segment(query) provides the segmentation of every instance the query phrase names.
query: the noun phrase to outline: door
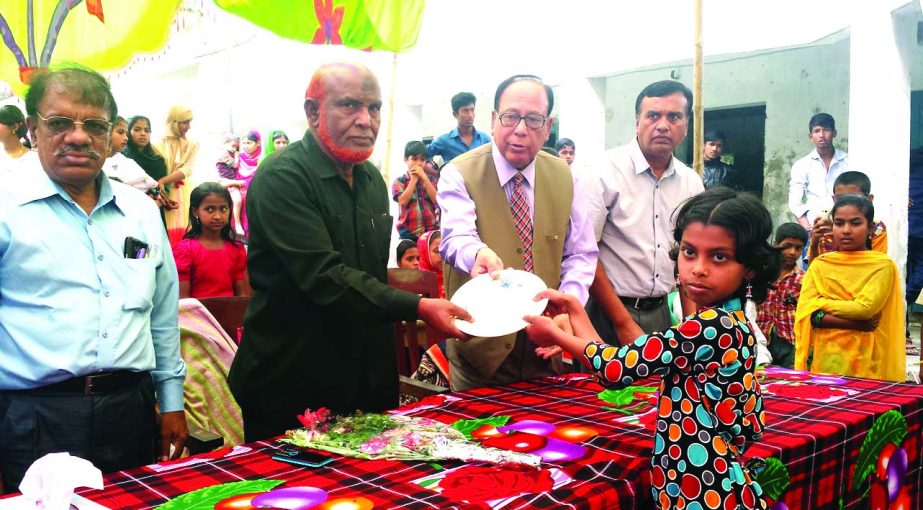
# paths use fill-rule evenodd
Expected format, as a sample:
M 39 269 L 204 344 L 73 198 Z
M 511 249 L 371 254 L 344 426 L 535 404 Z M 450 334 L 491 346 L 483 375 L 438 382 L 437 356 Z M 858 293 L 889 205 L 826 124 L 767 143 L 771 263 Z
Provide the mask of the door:
M 738 171 L 742 172 L 746 190 L 761 198 L 763 193 L 764 158 L 765 152 L 765 104 L 751 106 L 706 109 L 704 113 L 705 130 L 718 130 L 723 132 L 726 137 L 722 159 L 726 163 L 734 165 Z M 687 136 L 686 142 L 678 148 L 676 156 L 691 166 L 692 158 L 692 136 Z M 694 128 L 690 122 L 690 134 Z

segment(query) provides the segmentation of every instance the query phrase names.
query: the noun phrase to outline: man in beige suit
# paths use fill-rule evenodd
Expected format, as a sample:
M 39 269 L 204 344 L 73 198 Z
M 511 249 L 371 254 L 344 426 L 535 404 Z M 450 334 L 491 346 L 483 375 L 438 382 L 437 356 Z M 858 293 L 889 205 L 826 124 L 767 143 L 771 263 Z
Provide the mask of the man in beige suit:
M 492 116 L 492 142 L 457 157 L 442 170 L 437 198 L 440 207 L 443 232 L 441 250 L 445 265 L 444 278 L 448 298 L 470 278 L 509 267 L 533 272 L 549 286 L 573 294 L 585 302 L 599 254 L 591 222 L 575 202 L 577 185 L 565 161 L 539 151 L 550 135 L 552 123 L 553 92 L 537 76 L 517 75 L 504 80 L 497 88 Z M 545 359 L 521 332 L 499 338 L 474 338 L 466 342 L 450 339 L 447 345 L 452 389 L 458 391 L 481 386 L 500 385 L 557 373 L 557 359 Z

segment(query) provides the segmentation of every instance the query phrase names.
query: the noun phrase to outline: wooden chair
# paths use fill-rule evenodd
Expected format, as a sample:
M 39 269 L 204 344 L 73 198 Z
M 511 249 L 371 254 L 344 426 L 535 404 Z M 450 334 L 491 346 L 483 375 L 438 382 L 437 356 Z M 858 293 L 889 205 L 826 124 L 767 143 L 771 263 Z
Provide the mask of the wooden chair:
M 243 326 L 243 318 L 251 298 L 242 296 L 235 296 L 231 297 L 225 297 L 203 298 L 199 300 L 201 303 L 217 321 L 232 340 L 239 344 L 240 340 L 240 336 Z
M 427 347 L 442 340 L 440 335 L 420 321 L 413 320 L 394 323 L 398 368 L 399 374 L 403 376 L 410 376 L 417 368 L 423 353 Z M 433 298 L 438 297 L 438 276 L 432 272 L 408 268 L 388 268 L 388 282 L 390 286 L 420 295 L 425 298 Z

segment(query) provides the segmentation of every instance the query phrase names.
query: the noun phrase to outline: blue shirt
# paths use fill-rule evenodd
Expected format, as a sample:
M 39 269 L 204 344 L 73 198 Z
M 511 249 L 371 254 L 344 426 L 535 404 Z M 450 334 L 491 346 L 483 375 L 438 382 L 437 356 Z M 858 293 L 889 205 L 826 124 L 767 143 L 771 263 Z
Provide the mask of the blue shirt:
M 161 412 L 182 411 L 185 367 L 180 355 L 178 321 L 178 289 L 177 272 L 158 208 L 142 192 L 110 180 L 101 172 L 97 179 L 100 199 L 88 216 L 61 187 L 50 179 L 37 161 L 17 174 L 16 184 L 0 190 L 0 370 L 0 391 L 36 388 L 95 372 L 120 370 L 152 371 Z M 125 238 L 131 236 L 151 246 L 150 258 L 130 259 L 124 256 Z
M 473 129 L 473 138 L 470 146 L 465 144 L 460 135 L 457 127 L 451 131 L 436 138 L 428 146 L 426 155 L 427 159 L 432 159 L 434 155 L 441 155 L 444 161 L 443 164 L 447 163 L 456 157 L 468 151 L 491 141 L 491 137 L 483 132 Z

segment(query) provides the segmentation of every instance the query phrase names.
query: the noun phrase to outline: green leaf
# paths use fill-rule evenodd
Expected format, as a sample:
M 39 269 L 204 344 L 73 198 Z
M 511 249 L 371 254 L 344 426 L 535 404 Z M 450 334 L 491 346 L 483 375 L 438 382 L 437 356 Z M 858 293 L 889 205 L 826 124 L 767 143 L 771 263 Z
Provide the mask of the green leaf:
M 426 479 L 419 482 L 417 483 L 422 487 L 428 487 L 437 483 L 440 479 L 441 478 L 432 478 L 430 479 Z
M 598 398 L 606 402 L 619 406 L 624 406 L 631 405 L 638 398 L 634 395 L 637 393 L 652 393 L 658 390 L 654 387 L 627 387 L 616 389 L 606 389 L 598 394 Z
M 158 510 L 213 510 L 217 503 L 230 497 L 242 494 L 264 492 L 268 491 L 285 482 L 281 480 L 264 479 L 260 480 L 233 482 L 208 487 L 184 494 L 157 507 Z
M 906 420 L 898 411 L 892 409 L 877 418 L 870 429 L 861 446 L 853 481 L 853 489 L 857 490 L 864 484 L 869 474 L 875 470 L 878 455 L 887 443 L 892 443 L 897 446 L 901 444 L 908 431 Z
M 505 426 L 511 417 L 507 415 L 500 415 L 486 418 L 467 420 L 459 420 L 452 424 L 453 427 L 463 433 L 467 439 L 472 439 L 471 433 L 484 425 L 491 425 L 495 427 Z
M 761 487 L 766 495 L 774 500 L 778 500 L 790 484 L 790 475 L 785 465 L 778 459 L 771 457 L 764 459 L 766 463 L 764 468 L 753 476 L 754 478 Z

